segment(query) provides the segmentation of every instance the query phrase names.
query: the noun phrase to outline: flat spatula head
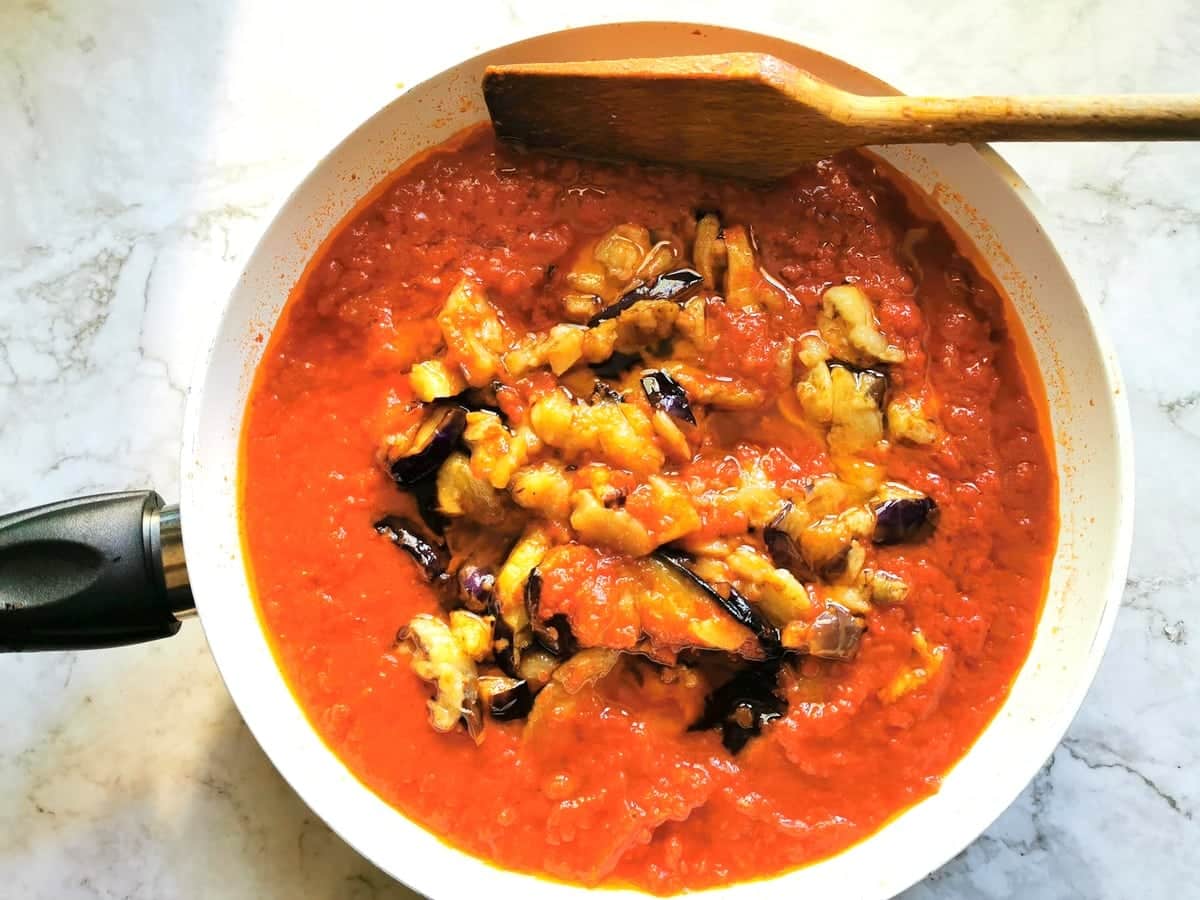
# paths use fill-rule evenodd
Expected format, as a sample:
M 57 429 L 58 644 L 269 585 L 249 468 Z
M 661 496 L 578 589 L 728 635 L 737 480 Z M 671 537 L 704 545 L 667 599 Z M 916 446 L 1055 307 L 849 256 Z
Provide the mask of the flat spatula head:
M 825 157 L 856 143 L 850 128 L 833 118 L 847 94 L 803 71 L 765 54 L 735 53 L 718 55 L 562 63 L 520 64 L 488 67 L 482 87 L 497 135 L 532 146 L 582 156 L 674 163 L 719 174 L 766 178 L 787 174 L 806 162 Z

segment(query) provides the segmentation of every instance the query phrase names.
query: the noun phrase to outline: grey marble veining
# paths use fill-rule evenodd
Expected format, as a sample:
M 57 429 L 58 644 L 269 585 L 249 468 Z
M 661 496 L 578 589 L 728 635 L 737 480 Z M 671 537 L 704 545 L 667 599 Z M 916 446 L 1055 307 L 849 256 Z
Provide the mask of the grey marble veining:
M 482 48 L 560 25 L 624 18 L 729 18 L 725 4 L 613 0 L 593 9 L 545 2 L 405 4 L 114 0 L 12 0 L 0 5 L 0 510 L 78 493 L 150 485 L 173 496 L 184 398 L 196 345 L 271 210 L 324 149 L 398 89 Z M 1098 298 L 1127 380 L 1136 438 L 1138 507 L 1131 573 L 1116 631 L 1098 678 L 1067 738 L 1018 800 L 972 847 L 904 895 L 910 900 L 1194 897 L 1200 865 L 1200 621 L 1194 600 L 1200 581 L 1200 480 L 1191 469 L 1200 447 L 1200 375 L 1193 361 L 1200 338 L 1200 146 L 1130 145 L 1000 147 L 1042 200 L 1045 223 L 1085 294 Z M 195 626 L 165 643 L 96 653 L 0 658 L 0 898 L 402 897 L 408 894 L 330 833 L 278 777 L 238 718 Z M 743 24 L 845 54 L 912 92 L 1200 90 L 1200 8 L 1188 0 L 961 3 L 856 0 L 803 8 L 782 2 L 744 5 Z

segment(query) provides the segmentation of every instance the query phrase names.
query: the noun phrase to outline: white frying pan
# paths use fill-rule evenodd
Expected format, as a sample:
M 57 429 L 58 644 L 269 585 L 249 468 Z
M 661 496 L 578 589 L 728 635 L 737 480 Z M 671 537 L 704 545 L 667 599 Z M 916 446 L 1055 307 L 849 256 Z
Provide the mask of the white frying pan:
M 181 513 L 149 492 L 72 501 L 0 518 L 0 647 L 17 650 L 111 645 L 173 634 L 196 601 L 213 654 L 240 712 L 270 758 L 299 794 L 339 835 L 381 868 L 430 897 L 460 897 L 480 891 L 530 900 L 582 895 L 582 889 L 499 870 L 454 850 L 391 808 L 355 779 L 313 732 L 277 669 L 256 614 L 239 537 L 238 444 L 245 402 L 264 344 L 254 339 L 273 325 L 311 253 L 366 190 L 413 154 L 486 117 L 478 85 L 487 63 L 689 54 L 752 50 L 775 54 L 850 90 L 890 94 L 891 88 L 847 64 L 778 39 L 721 28 L 675 23 L 605 25 L 554 33 L 485 53 L 416 86 L 365 122 L 317 166 L 285 203 L 252 255 L 228 303 L 192 385 L 184 436 Z M 771 880 L 718 889 L 731 898 L 774 896 L 887 897 L 910 885 L 963 849 L 1014 799 L 1059 742 L 1091 682 L 1112 628 L 1127 568 L 1132 528 L 1132 462 L 1130 424 L 1114 354 L 1032 212 L 1027 188 L 993 151 L 963 146 L 888 147 L 879 153 L 933 198 L 978 250 L 1014 303 L 1035 349 L 1049 399 L 1060 477 L 1061 531 L 1046 604 L 1029 659 L 994 722 L 946 779 L 940 791 L 841 855 Z

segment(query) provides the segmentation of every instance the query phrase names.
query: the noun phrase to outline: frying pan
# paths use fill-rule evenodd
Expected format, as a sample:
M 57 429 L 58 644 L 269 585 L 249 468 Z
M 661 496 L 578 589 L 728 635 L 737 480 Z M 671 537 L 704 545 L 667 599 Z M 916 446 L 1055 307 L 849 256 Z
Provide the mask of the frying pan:
M 494 868 L 443 843 L 379 799 L 350 773 L 315 734 L 282 679 L 258 619 L 243 556 L 239 522 L 238 453 L 243 411 L 264 340 L 311 254 L 367 189 L 412 155 L 487 117 L 478 86 L 486 64 L 508 62 L 754 51 L 770 52 L 851 91 L 892 94 L 893 89 L 849 64 L 776 38 L 731 29 L 683 23 L 624 23 L 556 32 L 487 52 L 414 87 L 365 122 L 322 160 L 284 203 L 251 256 L 225 307 L 192 382 L 185 421 L 180 506 L 167 506 L 151 491 L 83 498 L 0 517 L 0 646 L 7 651 L 96 647 L 169 636 L 198 611 L 215 659 L 241 715 L 283 776 L 333 830 L 379 867 L 430 897 L 459 897 L 486 885 L 490 893 L 533 900 L 581 895 L 583 889 Z M 1114 353 L 1036 218 L 1026 186 L 989 148 L 960 145 L 880 148 L 877 153 L 933 199 L 1011 298 L 1033 348 L 1047 394 L 1058 464 L 1061 528 L 1043 613 L 1030 654 L 1000 712 L 935 794 L 897 817 L 879 832 L 841 854 L 771 880 L 714 889 L 731 898 L 813 894 L 879 898 L 897 893 L 958 853 L 1010 804 L 1062 738 L 1093 677 L 1113 626 L 1128 563 L 1132 526 L 1132 440 L 1128 414 Z

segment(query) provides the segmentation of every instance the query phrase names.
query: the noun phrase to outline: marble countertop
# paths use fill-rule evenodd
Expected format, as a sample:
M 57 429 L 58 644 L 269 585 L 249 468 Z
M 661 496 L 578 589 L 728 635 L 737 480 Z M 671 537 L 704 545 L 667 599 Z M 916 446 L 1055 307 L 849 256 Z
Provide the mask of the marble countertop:
M 253 0 L 5 0 L 0 15 L 0 511 L 86 492 L 148 486 L 174 497 L 184 397 L 194 352 L 270 211 L 325 149 L 403 86 L 481 49 L 561 25 L 649 17 L 728 21 L 725 3 L 608 1 L 600 7 L 550 2 L 388 4 L 343 0 L 335 5 Z M 906 894 L 910 900 L 941 898 L 1172 898 L 1194 892 L 1200 863 L 1200 622 L 1194 598 L 1200 579 L 1200 481 L 1189 468 L 1200 447 L 1200 369 L 1193 368 L 1200 327 L 1200 146 L 1127 144 L 999 147 L 1044 202 L 1046 227 L 1115 338 L 1129 390 L 1137 447 L 1137 523 L 1131 572 L 1116 630 L 1098 678 L 1068 736 L 1024 793 L 972 847 Z M 239 719 L 210 659 L 200 627 L 191 625 L 169 642 L 95 653 L 0 657 L 0 898 L 389 898 L 410 896 L 317 821 L 273 769 Z M 1002 0 L 995 2 L 844 0 L 831 4 L 745 3 L 737 23 L 849 56 L 910 92 L 1186 91 L 1200 87 L 1200 9 L 1185 0 Z

